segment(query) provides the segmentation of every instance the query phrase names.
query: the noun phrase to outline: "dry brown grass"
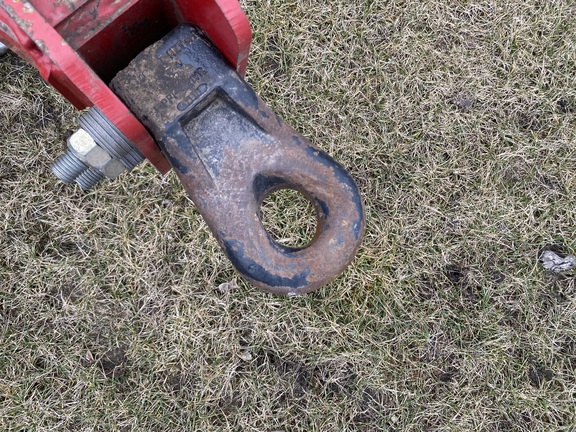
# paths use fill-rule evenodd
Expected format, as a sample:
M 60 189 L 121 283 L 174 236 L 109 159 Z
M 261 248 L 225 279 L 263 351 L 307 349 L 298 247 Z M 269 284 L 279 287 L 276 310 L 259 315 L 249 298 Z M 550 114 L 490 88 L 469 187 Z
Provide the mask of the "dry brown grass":
M 0 370 L 0 430 L 293 431 L 576 431 L 576 289 L 574 272 L 555 276 L 542 270 L 536 257 L 545 245 L 573 253 L 576 249 L 576 6 L 573 1 L 377 1 L 244 0 L 255 34 L 248 80 L 281 116 L 350 169 L 364 193 L 368 218 L 367 238 L 353 265 L 333 284 L 304 298 L 280 298 L 259 292 L 238 279 L 173 175 L 162 178 L 146 165 L 87 194 L 57 182 L 48 170 L 75 124 L 76 112 L 38 78 L 34 71 L 11 55 L 0 59 Z M 291 213 L 290 199 L 280 198 L 270 204 L 280 238 L 291 239 L 282 218 Z M 293 238 L 306 235 L 306 224 Z

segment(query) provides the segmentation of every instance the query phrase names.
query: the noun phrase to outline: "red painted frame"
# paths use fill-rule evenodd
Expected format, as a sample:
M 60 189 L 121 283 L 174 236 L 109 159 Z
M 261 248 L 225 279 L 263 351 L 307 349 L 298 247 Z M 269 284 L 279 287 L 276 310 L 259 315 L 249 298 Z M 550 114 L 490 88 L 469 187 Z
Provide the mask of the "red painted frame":
M 180 23 L 186 22 L 194 24 L 201 28 L 242 75 L 245 74 L 252 35 L 249 23 L 237 0 L 5 0 L 0 0 L 0 41 L 36 67 L 43 78 L 53 86 L 78 109 L 96 106 L 130 139 L 158 170 L 164 173 L 170 169 L 169 164 L 148 132 L 109 88 L 106 83 L 147 45 L 159 39 Z

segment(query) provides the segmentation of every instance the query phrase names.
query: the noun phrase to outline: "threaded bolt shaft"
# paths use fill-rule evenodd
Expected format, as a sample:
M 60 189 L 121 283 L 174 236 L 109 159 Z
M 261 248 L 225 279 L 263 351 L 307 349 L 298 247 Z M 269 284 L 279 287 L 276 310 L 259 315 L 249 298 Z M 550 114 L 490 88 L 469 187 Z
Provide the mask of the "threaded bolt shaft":
M 88 168 L 88 169 L 79 175 L 75 180 L 78 185 L 85 191 L 89 190 L 105 177 L 104 175 L 98 171 L 92 168 Z
M 75 180 L 84 172 L 88 170 L 88 167 L 81 162 L 71 151 L 68 151 L 56 160 L 51 166 L 51 170 L 62 182 L 69 184 Z
M 69 150 L 52 164 L 51 168 L 53 173 L 61 180 L 66 183 L 76 182 L 85 191 L 89 190 L 105 177 L 116 178 L 122 172 L 133 168 L 145 158 L 129 139 L 96 107 L 93 107 L 80 117 L 79 121 L 82 127 L 71 136 L 68 141 Z

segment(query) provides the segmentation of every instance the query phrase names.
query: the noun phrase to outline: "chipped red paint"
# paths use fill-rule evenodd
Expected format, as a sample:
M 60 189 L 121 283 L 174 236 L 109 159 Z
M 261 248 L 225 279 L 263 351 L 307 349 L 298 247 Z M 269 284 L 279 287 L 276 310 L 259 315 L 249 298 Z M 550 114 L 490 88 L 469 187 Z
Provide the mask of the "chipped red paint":
M 190 0 L 174 0 L 176 7 L 182 15 L 182 22 L 192 23 L 201 28 L 224 55 L 237 69 L 241 76 L 245 74 L 252 35 L 250 27 L 246 17 L 240 8 L 237 0 L 196 0 L 192 8 Z
M 83 5 L 90 2 L 90 0 L 54 0 L 50 1 L 42 0 L 28 0 L 35 8 L 47 21 L 51 26 L 56 27 L 61 22 L 68 17 L 75 11 Z
M 0 0 L 0 41 L 36 67 L 43 78 L 53 86 L 78 109 L 96 106 L 131 140 L 156 168 L 163 172 L 169 171 L 170 166 L 149 133 L 120 100 L 107 86 L 107 82 L 147 46 L 160 39 L 179 23 L 191 22 L 203 29 L 230 62 L 241 74 L 245 72 L 251 40 L 250 26 L 237 0 Z

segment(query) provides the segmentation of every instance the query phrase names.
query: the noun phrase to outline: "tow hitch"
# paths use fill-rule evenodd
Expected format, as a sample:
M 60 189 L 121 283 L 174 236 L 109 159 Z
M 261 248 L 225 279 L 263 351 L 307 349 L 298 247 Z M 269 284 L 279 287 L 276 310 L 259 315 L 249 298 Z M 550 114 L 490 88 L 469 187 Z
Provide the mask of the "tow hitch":
M 53 166 L 54 173 L 65 182 L 76 182 L 88 190 L 104 177 L 115 178 L 147 157 L 162 173 L 172 167 L 226 254 L 238 271 L 254 285 L 266 291 L 288 295 L 298 295 L 318 289 L 338 276 L 351 261 L 363 238 L 365 223 L 362 201 L 357 186 L 344 168 L 285 123 L 268 108 L 242 77 L 246 65 L 250 36 L 248 24 L 236 0 L 203 1 L 87 0 L 52 1 L 49 8 L 44 0 L 24 3 L 2 0 L 0 12 L 0 40 L 39 68 L 43 76 L 79 108 L 93 107 L 80 118 L 82 128 L 68 139 L 68 150 Z M 301 248 L 290 248 L 277 243 L 264 228 L 260 216 L 261 202 L 272 192 L 285 188 L 299 191 L 313 204 L 317 218 L 317 231 L 311 243 Z M 102 45 L 112 41 L 123 42 L 125 55 L 119 55 L 120 49 L 106 57 Z

